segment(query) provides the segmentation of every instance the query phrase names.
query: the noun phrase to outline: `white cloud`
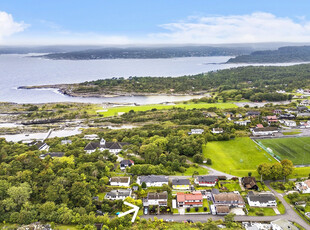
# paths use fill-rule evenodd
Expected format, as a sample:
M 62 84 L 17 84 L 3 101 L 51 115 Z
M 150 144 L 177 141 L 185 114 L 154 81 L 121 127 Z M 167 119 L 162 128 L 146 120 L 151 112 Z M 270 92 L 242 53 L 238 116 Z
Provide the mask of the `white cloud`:
M 5 13 L 7 12 L 1 12 L 0 10 L 0 40 L 13 34 L 24 31 L 28 26 L 28 25 L 23 22 L 15 22 L 11 14 Z
M 187 20 L 178 22 L 159 25 L 168 32 L 154 34 L 150 34 L 149 38 L 163 42 L 176 43 L 239 43 L 262 42 L 310 42 L 310 21 L 303 20 L 296 22 L 287 17 L 278 17 L 272 14 L 263 12 L 257 12 L 252 14 L 244 15 L 218 16 L 202 17 L 188 17 Z

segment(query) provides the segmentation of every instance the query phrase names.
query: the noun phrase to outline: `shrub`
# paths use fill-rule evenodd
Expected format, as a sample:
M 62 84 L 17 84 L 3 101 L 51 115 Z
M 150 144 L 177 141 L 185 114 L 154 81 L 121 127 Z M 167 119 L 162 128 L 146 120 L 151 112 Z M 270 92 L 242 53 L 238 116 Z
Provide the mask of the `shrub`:
M 197 207 L 195 207 L 195 211 L 198 212 L 199 208 Z
M 190 212 L 190 208 L 189 207 L 185 210 L 188 212 Z
M 204 207 L 203 211 L 204 210 L 205 213 L 207 211 L 207 207 Z
M 264 212 L 262 211 L 257 211 L 255 214 L 258 216 L 264 216 Z

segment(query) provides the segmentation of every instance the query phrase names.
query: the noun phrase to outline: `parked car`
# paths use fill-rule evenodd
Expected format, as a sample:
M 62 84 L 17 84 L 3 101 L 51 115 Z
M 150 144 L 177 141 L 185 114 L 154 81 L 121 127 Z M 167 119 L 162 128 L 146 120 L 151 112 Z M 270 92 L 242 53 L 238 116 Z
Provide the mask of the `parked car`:
M 194 223 L 193 220 L 189 219 L 185 220 L 188 222 L 186 223 Z
M 144 209 L 144 215 L 147 215 L 148 213 L 148 208 L 146 206 Z
M 173 219 L 167 219 L 164 221 L 169 222 L 173 222 Z

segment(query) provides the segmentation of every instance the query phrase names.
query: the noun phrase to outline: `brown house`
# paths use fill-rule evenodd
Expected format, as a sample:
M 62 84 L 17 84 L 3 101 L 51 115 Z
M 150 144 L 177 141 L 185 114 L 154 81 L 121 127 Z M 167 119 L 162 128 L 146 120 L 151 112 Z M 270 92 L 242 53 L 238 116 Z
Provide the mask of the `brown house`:
M 241 182 L 245 189 L 251 189 L 258 190 L 258 186 L 257 186 L 255 177 L 242 177 L 241 180 Z

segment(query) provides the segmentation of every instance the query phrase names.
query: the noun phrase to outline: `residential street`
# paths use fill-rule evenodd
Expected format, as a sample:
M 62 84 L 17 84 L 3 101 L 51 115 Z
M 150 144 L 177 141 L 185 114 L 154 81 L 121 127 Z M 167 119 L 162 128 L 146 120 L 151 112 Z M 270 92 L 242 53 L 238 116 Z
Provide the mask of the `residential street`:
M 310 225 L 307 224 L 293 209 L 284 199 L 282 195 L 283 194 L 278 193 L 273 189 L 271 188 L 270 183 L 271 182 L 266 182 L 266 186 L 273 192 L 278 199 L 282 202 L 286 209 L 286 213 L 282 215 L 270 216 L 235 216 L 235 220 L 238 221 L 250 222 L 268 221 L 272 221 L 281 218 L 289 220 L 297 223 L 306 229 L 310 229 Z M 193 214 L 189 215 L 155 215 L 159 219 L 167 220 L 165 219 L 171 219 L 177 222 L 181 222 L 186 220 L 189 219 L 193 220 L 195 222 L 199 221 L 200 222 L 205 222 L 209 219 L 217 220 L 222 219 L 224 220 L 224 216 L 205 215 L 201 214 Z M 146 219 L 152 218 L 152 220 L 155 216 L 153 215 L 144 215 L 140 217 Z

